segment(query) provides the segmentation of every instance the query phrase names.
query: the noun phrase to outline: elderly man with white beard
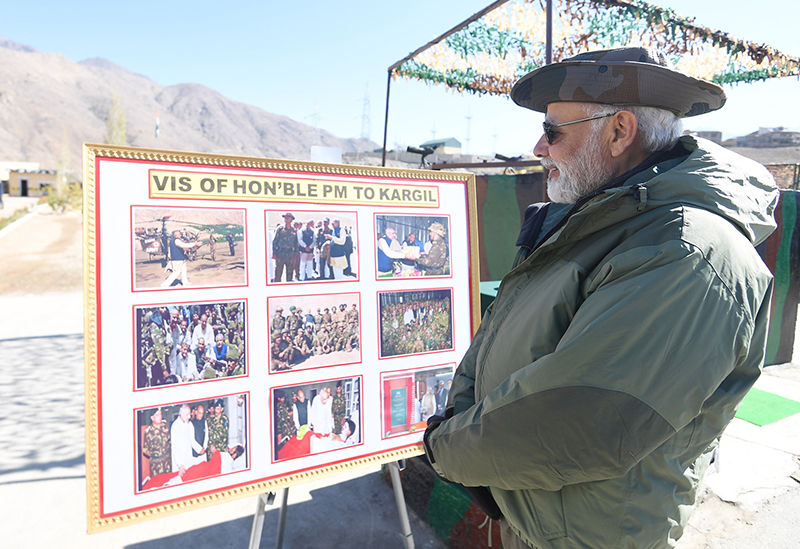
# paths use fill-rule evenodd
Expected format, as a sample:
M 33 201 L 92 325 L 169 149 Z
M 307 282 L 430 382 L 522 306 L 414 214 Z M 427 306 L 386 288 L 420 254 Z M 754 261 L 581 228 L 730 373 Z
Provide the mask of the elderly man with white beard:
M 545 114 L 543 133 L 534 150 L 547 172 L 547 193 L 553 202 L 529 206 L 517 243 L 520 248 L 513 268 L 504 279 L 454 377 L 445 415 L 429 418 L 424 440 L 427 457 L 440 477 L 464 485 L 487 513 L 501 522 L 504 548 L 672 548 L 683 532 L 718 439 L 760 373 L 766 345 L 772 277 L 754 248 L 774 230 L 773 212 L 779 195 L 771 176 L 762 166 L 701 139 L 682 135 L 681 118 L 721 109 L 726 99 L 721 86 L 676 72 L 663 52 L 629 47 L 585 53 L 538 69 L 521 78 L 510 93 L 516 104 Z

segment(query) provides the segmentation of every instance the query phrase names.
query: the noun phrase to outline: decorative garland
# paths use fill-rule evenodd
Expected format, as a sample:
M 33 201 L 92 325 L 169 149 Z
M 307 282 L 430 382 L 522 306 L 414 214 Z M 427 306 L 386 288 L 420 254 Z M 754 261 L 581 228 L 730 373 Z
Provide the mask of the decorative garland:
M 553 59 L 560 60 L 584 51 L 631 45 L 644 45 L 657 48 L 668 54 L 679 71 L 721 84 L 755 81 L 800 74 L 800 61 L 768 46 L 749 42 L 695 24 L 693 19 L 682 17 L 670 9 L 657 7 L 640 0 L 554 0 Z M 392 76 L 418 79 L 472 93 L 501 95 L 509 92 L 515 81 L 523 75 L 545 64 L 545 35 L 546 21 L 545 0 L 513 0 L 500 6 L 404 63 L 393 72 Z

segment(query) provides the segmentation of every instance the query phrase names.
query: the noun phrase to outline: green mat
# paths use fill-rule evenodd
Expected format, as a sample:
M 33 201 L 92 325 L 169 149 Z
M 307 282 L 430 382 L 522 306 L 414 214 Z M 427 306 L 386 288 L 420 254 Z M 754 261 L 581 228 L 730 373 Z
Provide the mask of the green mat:
M 768 392 L 753 388 L 745 397 L 736 413 L 736 417 L 759 426 L 763 426 L 800 412 L 800 402 L 788 399 Z

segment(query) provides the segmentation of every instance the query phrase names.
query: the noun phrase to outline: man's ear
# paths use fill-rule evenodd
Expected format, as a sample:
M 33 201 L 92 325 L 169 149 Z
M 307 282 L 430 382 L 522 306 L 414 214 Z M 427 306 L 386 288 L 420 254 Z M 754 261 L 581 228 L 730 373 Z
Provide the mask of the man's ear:
M 618 112 L 612 119 L 612 127 L 613 135 L 609 147 L 612 157 L 620 157 L 633 144 L 638 134 L 638 123 L 636 117 L 632 112 L 623 110 Z

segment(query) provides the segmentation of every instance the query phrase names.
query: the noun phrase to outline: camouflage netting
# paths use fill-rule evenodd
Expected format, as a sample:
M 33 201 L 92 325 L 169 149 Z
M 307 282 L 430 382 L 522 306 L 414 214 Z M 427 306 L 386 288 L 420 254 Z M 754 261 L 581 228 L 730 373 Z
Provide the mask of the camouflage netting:
M 800 60 L 765 45 L 748 42 L 696 24 L 692 18 L 685 18 L 668 9 L 658 7 L 639 0 L 553 0 L 553 60 L 558 61 L 588 50 L 625 46 L 649 46 L 664 50 L 680 72 L 720 84 L 755 81 L 800 74 Z M 546 22 L 545 0 L 511 0 L 500 5 L 473 22 L 406 61 L 391 73 L 394 78 L 401 76 L 445 85 L 456 90 L 480 94 L 506 95 L 521 76 L 545 64 Z

